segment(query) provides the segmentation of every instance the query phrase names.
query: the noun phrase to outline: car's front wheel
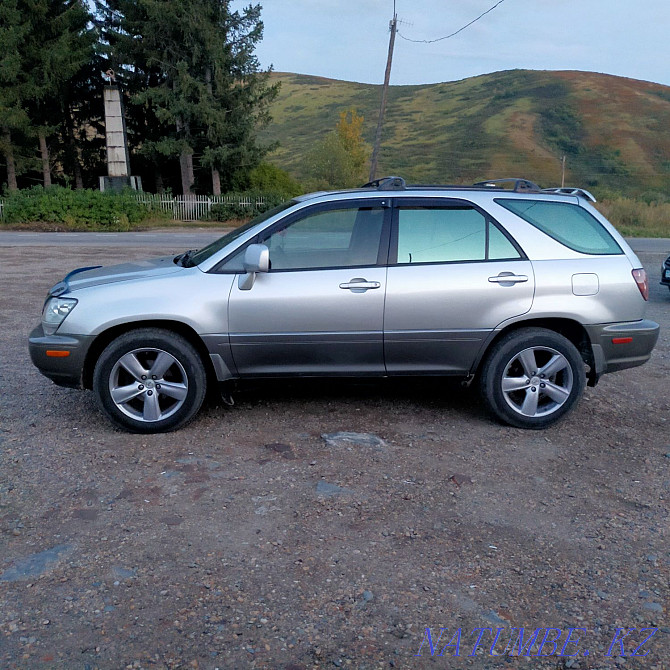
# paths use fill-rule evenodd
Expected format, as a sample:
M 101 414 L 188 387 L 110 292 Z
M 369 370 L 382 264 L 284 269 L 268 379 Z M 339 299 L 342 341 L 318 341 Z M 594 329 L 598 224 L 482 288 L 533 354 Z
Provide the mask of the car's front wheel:
M 551 330 L 540 328 L 525 328 L 511 333 L 500 340 L 489 354 L 482 367 L 481 386 L 485 400 L 494 414 L 504 422 L 517 427 L 535 429 L 547 427 L 562 418 L 577 402 L 583 393 L 585 385 L 585 365 L 576 347 L 565 337 Z
M 117 425 L 132 432 L 143 433 L 169 432 L 181 427 L 193 418 L 202 405 L 206 393 L 207 377 L 201 358 L 195 349 L 186 339 L 175 333 L 161 329 L 138 329 L 119 336 L 106 347 L 99 358 L 94 370 L 93 387 L 100 406 L 107 416 Z

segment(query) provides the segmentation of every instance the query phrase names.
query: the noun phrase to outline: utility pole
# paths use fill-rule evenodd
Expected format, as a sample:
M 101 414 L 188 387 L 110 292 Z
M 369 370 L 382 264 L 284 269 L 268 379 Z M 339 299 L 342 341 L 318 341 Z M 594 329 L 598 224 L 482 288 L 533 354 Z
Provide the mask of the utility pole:
M 565 184 L 565 175 L 566 157 L 564 154 L 561 159 L 562 170 L 561 187 L 563 188 Z
M 390 38 L 387 62 L 383 87 L 382 92 L 382 97 L 378 122 L 376 132 L 370 168 L 369 181 L 373 181 L 376 175 L 378 156 L 381 140 L 382 127 L 384 118 L 391 71 L 393 53 L 397 28 L 397 15 L 395 9 L 395 0 L 394 1 L 394 11 L 393 18 L 390 23 Z

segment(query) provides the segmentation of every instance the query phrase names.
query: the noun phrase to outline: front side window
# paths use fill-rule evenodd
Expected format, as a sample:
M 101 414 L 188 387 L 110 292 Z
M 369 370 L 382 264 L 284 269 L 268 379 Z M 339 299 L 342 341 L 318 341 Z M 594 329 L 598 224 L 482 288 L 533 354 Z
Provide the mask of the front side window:
M 356 207 L 318 211 L 301 219 L 261 240 L 270 250 L 271 271 L 285 270 L 331 268 L 373 265 L 377 263 L 385 210 L 381 208 Z
M 398 211 L 397 244 L 397 264 L 461 262 L 520 258 L 519 252 L 503 233 L 479 211 L 471 207 L 400 207 Z
M 496 203 L 514 213 L 558 242 L 571 249 L 585 254 L 604 255 L 623 253 L 619 245 L 601 223 L 584 208 L 575 204 L 551 201 L 500 198 L 495 200 Z
M 296 204 L 296 201 L 288 201 L 278 206 L 259 215 L 246 224 L 237 228 L 189 256 L 189 266 L 198 265 L 206 260 L 255 226 L 263 222 L 289 208 Z

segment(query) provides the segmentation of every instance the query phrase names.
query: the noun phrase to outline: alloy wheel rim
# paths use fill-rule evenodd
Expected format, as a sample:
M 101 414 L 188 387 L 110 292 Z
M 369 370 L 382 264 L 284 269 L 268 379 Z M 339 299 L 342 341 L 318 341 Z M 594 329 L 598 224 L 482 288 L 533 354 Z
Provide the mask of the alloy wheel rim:
M 505 366 L 501 384 L 503 395 L 508 406 L 518 414 L 528 418 L 543 417 L 558 411 L 570 398 L 574 382 L 572 367 L 565 356 L 553 348 L 537 346 L 524 349 L 513 356 Z
M 134 420 L 149 423 L 165 420 L 180 410 L 185 403 L 188 392 L 188 379 L 184 366 L 171 354 L 159 348 L 140 348 L 128 352 L 119 358 L 112 369 L 109 380 L 109 390 L 111 398 L 118 410 Z

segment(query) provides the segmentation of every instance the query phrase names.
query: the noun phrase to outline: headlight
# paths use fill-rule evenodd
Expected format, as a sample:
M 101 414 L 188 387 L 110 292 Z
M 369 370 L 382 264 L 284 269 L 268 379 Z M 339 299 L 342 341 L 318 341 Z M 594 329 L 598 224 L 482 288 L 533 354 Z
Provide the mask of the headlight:
M 78 300 L 69 298 L 50 297 L 44 305 L 42 316 L 42 323 L 44 332 L 47 336 L 53 334 L 76 305 Z

